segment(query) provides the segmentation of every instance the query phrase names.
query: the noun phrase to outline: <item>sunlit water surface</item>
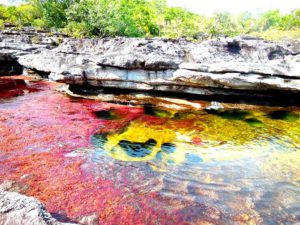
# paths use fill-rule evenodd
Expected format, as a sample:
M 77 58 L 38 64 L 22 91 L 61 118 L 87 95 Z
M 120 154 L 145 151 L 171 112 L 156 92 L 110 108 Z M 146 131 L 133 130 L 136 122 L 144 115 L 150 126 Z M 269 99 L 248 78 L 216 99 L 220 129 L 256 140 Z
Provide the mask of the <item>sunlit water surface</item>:
M 226 104 L 224 109 L 219 111 L 192 110 L 184 111 L 169 110 L 152 106 L 127 106 L 73 98 L 57 93 L 53 90 L 57 84 L 42 82 L 15 83 L 4 91 L 2 78 L 2 88 L 0 83 L 0 181 L 12 180 L 17 182 L 19 191 L 38 198 L 54 216 L 63 221 L 78 221 L 85 216 L 95 215 L 100 224 L 300 224 L 300 108 L 296 107 L 281 108 Z

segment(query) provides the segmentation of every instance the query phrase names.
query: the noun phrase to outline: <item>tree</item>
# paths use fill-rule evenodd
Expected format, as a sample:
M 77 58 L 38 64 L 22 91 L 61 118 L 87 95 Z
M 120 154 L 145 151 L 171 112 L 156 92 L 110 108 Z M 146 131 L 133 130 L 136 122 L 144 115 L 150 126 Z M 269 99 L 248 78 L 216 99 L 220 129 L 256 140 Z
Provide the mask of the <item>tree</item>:
M 277 10 L 268 11 L 259 15 L 254 15 L 248 12 L 244 12 L 237 16 L 234 16 L 228 13 L 217 13 L 210 17 L 198 15 L 180 7 L 168 7 L 165 0 L 60 0 L 23 0 L 27 3 L 16 6 L 10 6 L 0 5 L 0 28 L 6 22 L 13 23 L 18 26 L 23 26 L 28 25 L 36 27 L 51 28 L 65 32 L 74 37 L 102 37 L 113 36 L 144 37 L 161 36 L 173 38 L 183 37 L 192 38 L 203 38 L 214 37 L 222 35 L 229 36 L 233 36 L 241 34 L 247 34 L 270 38 L 283 37 L 300 37 L 300 9 L 295 10 L 288 14 L 283 15 Z
M 68 21 L 66 15 L 66 10 L 79 0 L 32 0 L 31 2 L 42 14 L 43 19 L 45 23 L 48 27 L 61 28 L 65 27 L 67 25 Z

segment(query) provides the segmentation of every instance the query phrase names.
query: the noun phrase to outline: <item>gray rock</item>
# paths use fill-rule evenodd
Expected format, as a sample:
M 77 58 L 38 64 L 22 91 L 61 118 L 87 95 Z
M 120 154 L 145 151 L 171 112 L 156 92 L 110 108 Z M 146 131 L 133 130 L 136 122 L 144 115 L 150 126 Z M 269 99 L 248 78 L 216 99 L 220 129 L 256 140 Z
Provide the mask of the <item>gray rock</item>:
M 0 60 L 7 60 L 9 61 L 17 59 L 19 56 L 26 55 L 32 53 L 38 53 L 44 50 L 48 49 L 52 49 L 56 46 L 58 41 L 58 37 L 50 37 L 48 33 L 43 35 L 35 31 L 30 32 L 22 31 L 9 31 L 5 30 L 0 32 Z
M 214 102 L 210 102 L 212 103 L 204 109 L 207 111 L 218 111 L 224 109 L 224 107 L 221 103 L 213 101 Z
M 31 46 L 26 38 L 21 42 L 14 43 L 13 41 L 7 46 L 8 40 L 4 38 L 0 43 L 6 46 L 0 50 L 0 57 L 15 57 L 21 65 L 27 68 L 49 74 L 49 79 L 70 84 L 88 85 L 99 87 L 109 87 L 142 90 L 153 90 L 202 94 L 209 94 L 208 88 L 218 90 L 223 93 L 229 90 L 256 91 L 285 91 L 300 92 L 300 46 L 297 41 L 277 43 L 249 37 L 238 37 L 234 38 L 224 38 L 196 43 L 190 42 L 183 39 L 174 40 L 155 38 L 151 39 L 125 38 L 79 39 L 65 38 L 59 46 L 55 48 L 42 44 Z M 45 40 L 43 43 L 50 43 Z
M 51 216 L 51 215 L 39 201 L 34 198 L 25 196 L 15 192 L 9 192 L 2 189 L 0 192 L 0 224 L 5 225 L 28 225 L 26 224 L 35 225 L 76 225 L 73 223 L 63 223 L 59 222 Z
M 87 216 L 84 216 L 80 217 L 78 221 L 81 223 L 79 224 L 86 225 L 99 225 L 99 216 L 95 213 L 92 214 Z
M 188 83 L 191 85 L 201 87 L 212 87 L 226 89 L 246 90 L 267 91 L 277 90 L 286 91 L 300 92 L 300 79 L 291 79 L 287 77 L 269 76 L 265 76 L 257 74 L 252 73 L 248 74 L 238 73 L 222 73 L 218 74 L 202 72 L 186 70 L 180 69 L 175 72 L 172 79 L 178 83 Z
M 22 67 L 16 60 L 21 56 L 31 54 L 37 54 L 43 51 L 48 49 L 52 49 L 57 46 L 59 38 L 46 33 L 42 33 L 32 29 L 33 28 L 25 28 L 22 30 L 13 30 L 16 28 L 10 28 L 6 30 L 0 31 L 0 75 L 17 75 L 22 74 Z

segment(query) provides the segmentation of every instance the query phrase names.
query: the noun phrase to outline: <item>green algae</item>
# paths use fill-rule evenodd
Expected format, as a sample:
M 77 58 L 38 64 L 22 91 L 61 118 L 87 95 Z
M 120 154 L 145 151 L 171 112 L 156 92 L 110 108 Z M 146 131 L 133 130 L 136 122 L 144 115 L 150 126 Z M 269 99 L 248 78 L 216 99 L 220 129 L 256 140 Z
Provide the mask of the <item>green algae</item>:
M 274 120 L 283 120 L 291 122 L 297 121 L 299 119 L 299 115 L 293 112 L 291 112 L 283 110 L 279 110 L 277 111 L 273 111 L 268 114 L 267 117 Z
M 94 114 L 95 114 L 97 118 L 107 120 L 116 120 L 120 119 L 120 116 L 116 114 L 113 110 L 98 110 L 100 111 L 95 111 Z
M 172 118 L 173 116 L 174 115 L 170 112 L 169 111 L 157 108 L 156 109 L 153 105 L 149 104 L 145 104 L 144 106 L 144 110 L 145 114 L 158 117 L 165 118 Z
M 153 223 L 164 224 L 259 224 L 264 223 L 275 224 L 279 221 L 293 224 L 297 224 L 300 180 L 300 125 L 298 119 L 274 118 L 266 115 L 282 109 L 269 107 L 235 107 L 237 111 L 246 111 L 247 115 L 239 115 L 232 119 L 234 113 L 226 113 L 231 116 L 222 116 L 208 113 L 202 110 L 180 111 L 170 110 L 164 115 L 143 113 L 143 107 L 121 107 L 90 101 L 69 102 L 68 98 L 57 94 L 49 95 L 48 91 L 42 95 L 38 94 L 27 98 L 16 98 L 17 102 L 12 109 L 9 102 L 5 107 L 1 107 L 0 120 L 0 130 L 4 135 L 0 144 L 1 152 L 10 157 L 1 161 L 0 180 L 17 179 L 28 187 L 27 194 L 42 200 L 51 212 L 65 213 L 72 221 L 94 212 L 99 215 L 103 224 L 148 224 L 150 218 Z M 284 109 L 296 117 L 300 114 L 298 107 Z M 102 112 L 98 118 L 92 113 L 97 109 Z M 110 112 L 120 116 L 119 120 L 112 119 Z M 48 148 L 49 152 L 36 152 Z M 74 150 L 81 154 L 68 154 Z M 91 142 L 94 148 L 90 148 L 90 135 L 92 135 Z M 233 111 L 225 106 L 224 111 Z M 166 109 L 154 108 L 158 111 Z
M 213 111 L 210 112 L 210 114 L 213 114 L 219 116 L 224 119 L 233 120 L 243 120 L 248 116 L 252 114 L 248 111 L 236 109 L 232 109 L 230 110 Z
M 251 126 L 256 127 L 262 127 L 264 126 L 263 122 L 262 122 L 259 120 L 255 118 L 247 118 L 249 119 L 245 119 L 244 121 Z
M 297 123 L 299 112 L 295 111 L 288 111 L 272 110 L 272 108 L 262 107 L 254 110 L 228 109 L 224 109 L 219 112 L 216 111 L 212 112 L 198 111 L 184 112 L 168 111 L 150 106 L 147 108 L 145 113 L 146 117 L 134 120 L 124 129 L 116 133 L 109 134 L 101 141 L 102 149 L 109 155 L 118 160 L 136 162 L 148 162 L 152 165 L 152 169 L 159 171 L 166 171 L 166 165 L 182 165 L 186 163 L 193 164 L 227 161 L 235 161 L 240 159 L 260 157 L 265 154 L 273 155 L 273 152 L 283 151 L 285 156 L 283 159 L 288 157 L 289 153 L 300 149 L 300 127 L 295 125 Z M 279 170 L 284 167 L 284 163 L 275 162 Z M 94 146 L 97 146 L 97 136 L 94 136 Z M 148 145 L 149 140 L 153 140 L 154 145 Z

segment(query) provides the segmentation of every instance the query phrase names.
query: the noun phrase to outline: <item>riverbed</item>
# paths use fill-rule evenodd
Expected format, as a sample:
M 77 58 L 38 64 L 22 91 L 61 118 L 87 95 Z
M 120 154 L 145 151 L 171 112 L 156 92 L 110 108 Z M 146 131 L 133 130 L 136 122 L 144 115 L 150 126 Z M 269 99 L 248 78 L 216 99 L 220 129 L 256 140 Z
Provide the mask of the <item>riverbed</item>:
M 147 104 L 143 105 L 121 104 L 71 97 L 54 90 L 60 84 L 47 81 L 36 81 L 23 77 L 0 78 L 0 183 L 8 180 L 17 182 L 17 191 L 40 200 L 54 217 L 61 221 L 79 222 L 82 217 L 95 217 L 99 224 L 298 224 L 300 219 L 300 107 L 294 106 L 287 107 L 226 103 L 220 103 L 225 107 L 220 110 L 195 109 L 185 110 L 170 109 Z M 193 103 L 205 106 L 211 103 L 195 99 Z

